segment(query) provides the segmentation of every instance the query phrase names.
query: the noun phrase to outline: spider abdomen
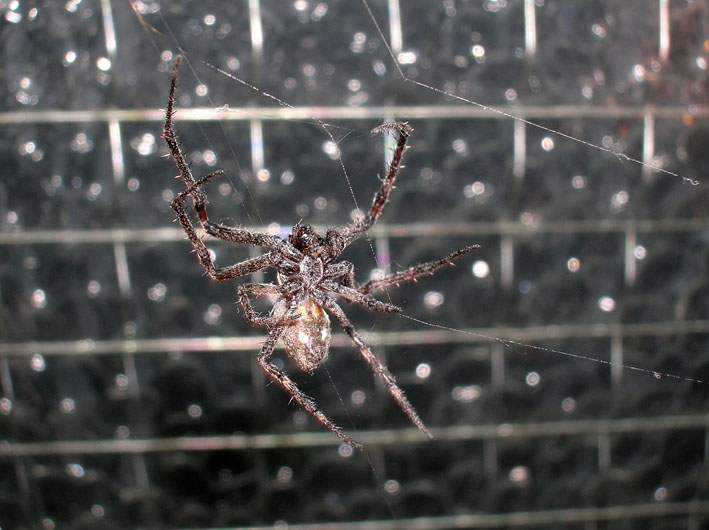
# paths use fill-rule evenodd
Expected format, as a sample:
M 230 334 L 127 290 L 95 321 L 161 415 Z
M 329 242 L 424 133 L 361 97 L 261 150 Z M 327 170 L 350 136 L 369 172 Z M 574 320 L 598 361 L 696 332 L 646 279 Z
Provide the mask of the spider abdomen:
M 331 335 L 331 327 L 328 315 L 318 303 L 308 296 L 296 307 L 294 313 L 300 317 L 297 321 L 287 326 L 282 336 L 286 352 L 296 363 L 301 370 L 311 372 L 318 367 L 326 360 L 329 348 Z

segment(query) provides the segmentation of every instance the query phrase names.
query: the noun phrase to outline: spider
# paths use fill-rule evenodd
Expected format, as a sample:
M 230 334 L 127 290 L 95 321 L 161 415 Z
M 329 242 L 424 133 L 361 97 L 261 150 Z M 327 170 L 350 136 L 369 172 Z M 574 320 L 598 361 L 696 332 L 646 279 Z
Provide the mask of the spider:
M 276 271 L 276 283 L 248 283 L 237 285 L 238 301 L 248 322 L 255 326 L 265 326 L 269 332 L 258 356 L 258 363 L 267 375 L 290 395 L 295 403 L 343 441 L 360 450 L 362 445 L 348 436 L 321 411 L 314 399 L 302 392 L 284 371 L 269 362 L 279 339 L 283 341 L 286 353 L 302 371 L 311 373 L 325 361 L 328 355 L 331 333 L 329 313 L 335 317 L 362 357 L 412 423 L 429 439 L 433 438 L 386 366 L 382 364 L 363 341 L 336 300 L 336 296 L 369 309 L 389 314 L 401 312 L 401 307 L 374 298 L 371 294 L 392 285 L 432 274 L 461 256 L 477 249 L 479 245 L 466 246 L 438 260 L 418 264 L 396 273 L 358 285 L 355 281 L 353 264 L 346 261 L 335 261 L 345 248 L 361 237 L 378 219 L 393 187 L 412 127 L 406 123 L 386 123 L 375 128 L 371 134 L 396 132 L 397 144 L 387 172 L 374 196 L 370 211 L 363 218 L 341 227 L 329 228 L 323 238 L 310 225 L 299 222 L 293 227 L 287 240 L 276 236 L 213 222 L 208 217 L 206 208 L 207 198 L 202 186 L 223 174 L 223 170 L 215 171 L 195 180 L 182 151 L 173 124 L 179 65 L 183 56 L 179 54 L 173 65 L 163 135 L 185 187 L 172 200 L 171 207 L 195 250 L 201 265 L 211 279 L 220 281 L 234 279 L 271 267 Z M 193 209 L 203 230 L 211 236 L 239 244 L 260 246 L 267 250 L 262 255 L 222 268 L 217 267 L 186 211 L 185 203 L 188 195 L 192 200 Z M 253 309 L 250 297 L 275 295 L 275 301 L 269 315 L 263 317 Z

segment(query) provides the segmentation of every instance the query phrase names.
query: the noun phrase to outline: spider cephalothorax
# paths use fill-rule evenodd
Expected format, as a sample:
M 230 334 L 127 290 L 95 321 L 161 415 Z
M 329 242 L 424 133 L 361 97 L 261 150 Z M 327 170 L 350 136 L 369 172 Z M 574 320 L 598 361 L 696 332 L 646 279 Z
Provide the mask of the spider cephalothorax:
M 173 125 L 174 105 L 181 54 L 174 63 L 163 134 L 185 186 L 172 201 L 171 206 L 197 253 L 200 262 L 212 280 L 226 280 L 241 277 L 269 267 L 276 270 L 276 283 L 247 283 L 237 286 L 238 300 L 246 318 L 251 324 L 268 327 L 268 335 L 258 356 L 259 364 L 269 377 L 291 395 L 297 404 L 340 438 L 355 447 L 362 446 L 349 437 L 320 410 L 314 400 L 299 390 L 286 373 L 269 362 L 279 338 L 283 340 L 286 352 L 302 371 L 311 372 L 324 362 L 329 350 L 331 331 L 329 313 L 334 316 L 357 348 L 363 359 L 381 380 L 391 396 L 410 419 L 427 437 L 431 435 L 385 365 L 381 363 L 362 340 L 337 301 L 336 296 L 372 310 L 388 313 L 400 312 L 400 307 L 376 299 L 370 294 L 386 287 L 433 273 L 462 255 L 477 249 L 477 245 L 462 248 L 439 260 L 418 264 L 399 272 L 357 286 L 354 279 L 354 266 L 346 261 L 335 261 L 345 248 L 364 234 L 375 223 L 388 199 L 401 163 L 407 140 L 413 129 L 406 123 L 388 123 L 373 129 L 373 133 L 397 133 L 397 144 L 387 171 L 374 198 L 369 212 L 361 219 L 341 227 L 329 228 L 323 238 L 310 225 L 298 222 L 293 228 L 287 240 L 271 235 L 212 222 L 208 217 L 203 185 L 224 172 L 219 170 L 195 180 L 181 150 Z M 266 251 L 260 256 L 222 268 L 217 268 L 186 211 L 185 202 L 188 196 L 192 199 L 193 209 L 202 228 L 211 236 L 240 244 L 261 246 Z M 261 316 L 253 309 L 250 297 L 273 295 L 276 299 L 268 316 Z

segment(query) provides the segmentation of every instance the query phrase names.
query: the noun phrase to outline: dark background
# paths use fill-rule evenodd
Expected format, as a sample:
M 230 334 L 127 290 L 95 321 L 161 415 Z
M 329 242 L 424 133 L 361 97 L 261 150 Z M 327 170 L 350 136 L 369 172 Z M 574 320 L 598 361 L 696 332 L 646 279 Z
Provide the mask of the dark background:
M 0 2 L 0 528 L 7 529 L 283 527 L 332 528 L 709 528 L 708 419 L 709 341 L 708 103 L 709 5 L 705 2 L 400 1 L 369 1 L 405 75 L 440 91 L 403 81 L 363 5 L 356 1 L 136 2 L 101 0 L 42 2 Z M 209 187 L 212 217 L 285 235 L 298 219 L 323 227 L 347 222 L 356 207 L 367 208 L 384 167 L 385 144 L 367 132 L 386 119 L 408 119 L 415 130 L 397 188 L 377 227 L 342 256 L 354 262 L 361 282 L 380 266 L 394 271 L 475 242 L 482 250 L 434 276 L 381 295 L 421 322 L 344 307 L 377 355 L 384 359 L 437 439 L 428 443 L 396 407 L 337 328 L 326 367 L 310 377 L 285 364 L 300 386 L 367 449 L 355 455 L 291 404 L 280 388 L 267 384 L 255 361 L 264 330 L 249 327 L 235 306 L 235 282 L 217 284 L 205 278 L 167 205 L 179 185 L 160 134 L 171 66 L 179 44 L 188 54 L 181 75 L 177 128 L 196 175 L 223 167 L 228 176 Z M 677 173 L 671 176 L 446 96 L 441 91 L 500 108 L 536 123 Z M 209 241 L 221 265 L 251 257 L 256 250 Z M 228 71 L 259 91 L 217 72 L 210 65 Z

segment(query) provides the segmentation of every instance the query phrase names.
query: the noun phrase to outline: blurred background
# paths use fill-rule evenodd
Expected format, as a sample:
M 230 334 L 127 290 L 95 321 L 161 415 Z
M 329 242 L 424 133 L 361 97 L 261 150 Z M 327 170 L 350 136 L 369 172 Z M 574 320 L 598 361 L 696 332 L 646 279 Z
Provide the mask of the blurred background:
M 685 0 L 569 2 L 530 0 L 408 2 L 368 0 L 399 67 L 400 73 L 363 2 L 256 0 L 185 2 L 94 0 L 40 1 L 0 1 L 0 529 L 264 528 L 431 529 L 466 528 L 709 529 L 709 247 L 709 103 L 708 98 L 709 2 Z M 283 235 L 300 219 L 323 228 L 348 222 L 358 208 L 368 208 L 391 146 L 368 132 L 384 120 L 409 120 L 415 130 L 397 187 L 377 226 L 342 256 L 355 264 L 358 282 L 477 243 L 482 249 L 435 275 L 381 295 L 404 308 L 404 316 L 387 316 L 342 305 L 375 353 L 385 361 L 437 439 L 430 443 L 408 422 L 340 331 L 335 328 L 329 361 L 312 376 L 298 372 L 278 348 L 274 357 L 344 430 L 367 446 L 356 454 L 289 402 L 289 396 L 266 380 L 255 361 L 265 330 L 249 327 L 235 305 L 236 282 L 215 283 L 206 278 L 168 205 L 180 185 L 161 134 L 172 60 L 184 48 L 176 126 L 196 176 L 222 167 L 228 175 L 208 187 L 211 218 Z M 258 249 L 207 241 L 224 266 L 254 256 Z M 481 108 L 473 100 L 601 147 L 604 151 Z M 245 281 L 272 281 L 270 272 Z

